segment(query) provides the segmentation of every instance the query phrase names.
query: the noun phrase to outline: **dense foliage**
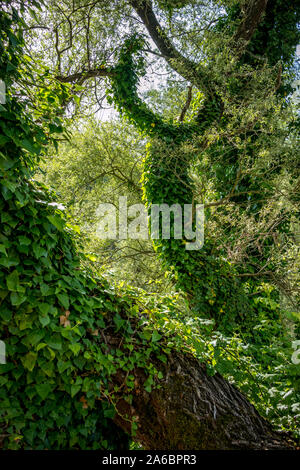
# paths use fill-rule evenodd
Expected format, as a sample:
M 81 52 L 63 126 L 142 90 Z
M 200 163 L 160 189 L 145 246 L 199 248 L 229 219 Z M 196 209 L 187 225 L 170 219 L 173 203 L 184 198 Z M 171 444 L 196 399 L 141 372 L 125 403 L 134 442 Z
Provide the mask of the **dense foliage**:
M 1 12 L 2 55 L 1 72 L 7 86 L 8 92 L 5 106 L 1 106 L 1 260 L 0 284 L 1 288 L 1 338 L 5 342 L 9 361 L 1 367 L 1 427 L 5 448 L 16 449 L 20 448 L 53 449 L 81 448 L 85 449 L 126 448 L 129 439 L 112 423 L 114 409 L 107 399 L 113 391 L 108 388 L 108 376 L 115 374 L 119 368 L 127 372 L 124 385 L 128 386 L 128 391 L 133 386 L 130 372 L 137 364 L 149 371 L 150 384 L 156 371 L 152 369 L 148 358 L 152 351 L 151 346 L 146 355 L 138 352 L 138 342 L 145 342 L 143 336 L 137 340 L 136 351 L 132 351 L 132 328 L 125 315 L 136 315 L 137 311 L 129 297 L 120 298 L 104 280 L 96 280 L 79 269 L 80 261 L 72 240 L 77 234 L 67 224 L 52 195 L 46 187 L 32 180 L 32 172 L 39 161 L 49 138 L 44 129 L 31 120 L 26 111 L 26 104 L 15 99 L 14 80 L 18 79 L 21 55 L 22 37 L 19 27 L 23 23 L 15 10 L 13 20 L 7 13 Z M 105 344 L 100 333 L 101 329 L 121 332 L 119 347 L 112 348 Z M 160 336 L 153 337 L 153 350 Z
M 6 344 L 9 361 L 0 367 L 0 407 L 2 444 L 4 448 L 64 449 L 69 448 L 96 449 L 129 447 L 128 437 L 113 424 L 114 406 L 120 394 L 130 403 L 135 378 L 131 371 L 140 366 L 147 376 L 144 386 L 148 394 L 163 376 L 153 364 L 152 359 L 165 363 L 171 349 L 190 352 L 207 364 L 208 373 L 220 372 L 244 391 L 257 408 L 279 428 L 296 432 L 299 413 L 299 367 L 291 362 L 298 318 L 277 281 L 292 257 L 293 215 L 296 199 L 293 187 L 275 206 L 272 202 L 281 181 L 288 182 L 296 178 L 294 137 L 297 132 L 298 120 L 287 99 L 294 51 L 298 40 L 297 19 L 293 6 L 277 0 L 268 7 L 272 13 L 261 22 L 244 55 L 232 50 L 229 39 L 239 23 L 241 11 L 235 2 L 222 2 L 228 11 L 208 33 L 206 54 L 215 58 L 209 66 L 210 88 L 205 80 L 202 90 L 193 95 L 191 110 L 181 122 L 154 111 L 155 97 L 142 99 L 138 90 L 139 81 L 146 71 L 145 49 L 150 47 L 138 33 L 126 38 L 115 56 L 116 65 L 108 67 L 108 99 L 142 134 L 147 150 L 143 165 L 139 159 L 137 173 L 120 173 L 133 200 L 143 200 L 150 210 L 152 204 L 191 204 L 207 201 L 205 245 L 200 251 L 185 251 L 186 240 L 154 240 L 154 246 L 164 270 L 180 293 L 152 295 L 139 289 L 116 285 L 97 274 L 101 260 L 95 266 L 79 251 L 84 248 L 76 227 L 72 227 L 78 207 L 65 192 L 62 197 L 68 204 L 72 218 L 65 215 L 54 192 L 32 178 L 39 167 L 48 173 L 48 181 L 59 190 L 55 169 L 44 156 L 55 147 L 60 151 L 58 141 L 65 129 L 61 110 L 80 92 L 84 79 L 77 88 L 56 79 L 44 63 L 37 71 L 29 57 L 24 54 L 23 32 L 26 26 L 15 7 L 5 8 L 1 13 L 1 76 L 7 87 L 6 103 L 0 106 L 0 201 L 1 217 L 0 240 L 0 312 L 1 338 Z M 157 2 L 168 18 L 196 2 Z M 229 247 L 235 252 L 244 227 L 249 230 L 251 243 L 241 248 L 235 259 L 229 255 Z M 84 145 L 92 146 L 89 140 L 76 148 L 94 169 L 96 153 L 86 154 Z M 24 84 L 39 81 L 38 91 L 33 95 L 19 96 Z M 119 144 L 125 148 L 128 142 L 116 129 L 107 128 L 112 147 L 117 132 Z M 110 170 L 100 168 L 100 195 Z M 178 58 L 171 63 L 185 75 L 190 73 Z M 85 208 L 92 206 L 99 194 L 90 192 Z M 115 387 L 112 380 L 118 374 L 122 376 L 121 385 Z M 286 241 L 285 260 L 277 245 Z M 34 18 L 39 12 L 37 2 L 32 2 Z M 132 153 L 130 149 L 123 164 L 126 169 Z M 134 267 L 128 266 L 133 278 L 137 275 Z M 253 234 L 247 224 L 259 227 Z M 79 217 L 83 230 L 87 220 Z M 72 153 L 64 167 L 75 159 Z M 132 436 L 138 423 L 132 421 Z M 75 144 L 69 141 L 64 149 Z M 271 222 L 272 231 L 265 231 Z

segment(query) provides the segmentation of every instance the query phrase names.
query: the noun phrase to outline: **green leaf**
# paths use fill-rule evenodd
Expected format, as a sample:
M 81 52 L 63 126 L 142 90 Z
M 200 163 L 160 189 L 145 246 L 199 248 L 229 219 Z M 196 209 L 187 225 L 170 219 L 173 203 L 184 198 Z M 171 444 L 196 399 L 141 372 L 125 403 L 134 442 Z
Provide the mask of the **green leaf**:
M 37 358 L 37 354 L 33 352 L 30 352 L 26 354 L 25 357 L 21 358 L 21 360 L 23 364 L 24 367 L 30 371 L 32 371 L 36 363 Z
M 60 374 L 66 370 L 67 369 L 71 367 L 72 365 L 70 361 L 66 362 L 62 361 L 63 360 L 58 360 L 57 364 L 57 368 Z
M 0 164 L 0 168 L 6 171 L 7 170 L 8 170 L 14 166 L 15 162 L 14 160 L 5 158 L 4 160 L 2 155 L 1 154 Z
M 152 337 L 151 341 L 154 342 L 156 342 L 160 340 L 162 338 L 162 334 L 161 336 L 157 331 L 155 331 L 152 333 Z
M 1 135 L 0 138 L 0 147 L 4 146 L 7 142 L 9 142 L 10 139 L 7 137 L 3 135 Z
M 62 349 L 62 345 L 61 338 L 58 336 L 54 337 L 48 340 L 48 345 L 53 349 L 60 350 Z
M 49 312 L 51 308 L 51 305 L 50 305 L 46 303 L 40 303 L 39 305 L 39 309 L 43 315 L 47 315 Z
M 17 291 L 19 286 L 19 274 L 17 270 L 14 270 L 13 272 L 8 275 L 6 280 L 7 286 L 10 291 Z
M 110 419 L 114 418 L 114 417 L 116 413 L 114 408 L 110 408 L 112 409 L 103 410 L 105 411 L 103 413 L 105 418 L 110 418 Z
M 51 293 L 51 289 L 48 285 L 43 283 L 43 284 L 40 285 L 40 289 L 43 296 L 46 296 L 50 294 Z
M 73 384 L 75 385 L 71 385 L 71 396 L 72 398 L 80 391 L 81 387 L 81 385 L 79 385 Z
M 17 266 L 19 264 L 19 260 L 15 258 L 2 257 L 1 259 L 0 257 L 0 265 L 5 266 L 3 267 L 9 268 L 13 266 Z
M 59 293 L 58 295 L 57 293 L 57 297 L 59 301 L 66 310 L 68 310 L 69 306 L 69 298 L 67 294 L 63 293 Z
M 26 329 L 31 328 L 33 322 L 33 318 L 29 315 L 23 315 L 20 321 L 19 326 L 20 331 L 22 331 Z
M 73 355 L 78 355 L 80 351 L 81 347 L 80 344 L 76 343 L 69 345 L 69 349 L 75 354 Z
M 50 319 L 48 315 L 44 316 L 39 316 L 39 320 L 42 325 L 43 326 L 45 327 L 46 326 L 50 323 Z
M 31 153 L 35 153 L 37 152 L 37 148 L 32 141 L 26 138 L 21 141 L 21 145 L 29 152 Z
M 44 384 L 36 385 L 36 387 L 35 388 L 38 394 L 43 400 L 47 398 L 48 396 L 52 391 L 54 387 L 51 385 L 46 383 Z
M 19 235 L 18 240 L 20 244 L 20 245 L 24 245 L 27 246 L 31 244 L 31 240 L 25 236 L 20 236 Z
M 121 317 L 119 314 L 116 314 L 113 319 L 115 324 L 116 324 L 117 328 L 117 332 L 120 329 L 125 322 Z
M 26 339 L 26 344 L 31 345 L 29 346 L 34 346 L 43 338 L 45 334 L 43 330 L 41 331 L 34 331 L 29 334 Z M 38 352 L 38 347 L 36 349 Z M 32 318 L 31 321 L 32 323 Z M 40 344 L 42 344 L 41 342 Z
M 20 294 L 17 292 L 12 292 L 10 296 L 10 298 L 12 305 L 17 306 L 21 305 L 27 298 L 28 297 L 24 294 Z
M 47 254 L 47 250 L 43 247 L 36 243 L 34 243 L 32 249 L 33 247 L 33 250 L 34 254 L 37 259 L 41 258 L 42 256 L 46 257 L 48 253 Z
M 0 253 L 6 254 L 4 255 L 7 256 L 7 254 L 6 249 L 4 245 L 0 244 Z
M 62 231 L 64 230 L 65 222 L 61 217 L 55 215 L 51 215 L 47 217 L 50 222 L 60 231 Z

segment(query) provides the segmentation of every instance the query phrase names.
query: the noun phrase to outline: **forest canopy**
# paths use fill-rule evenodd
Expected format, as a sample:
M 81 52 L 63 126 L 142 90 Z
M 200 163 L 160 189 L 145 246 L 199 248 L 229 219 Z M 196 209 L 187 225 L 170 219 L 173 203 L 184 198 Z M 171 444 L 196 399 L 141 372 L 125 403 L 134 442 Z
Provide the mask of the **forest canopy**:
M 299 6 L 297 0 L 173 0 L 34 0 L 26 1 L 0 1 L 0 84 L 5 91 L 0 106 L 0 338 L 6 357 L 0 363 L 0 447 L 4 449 L 235 449 L 294 449 L 299 441 L 300 394 L 299 281 L 299 56 Z M 126 200 L 128 207 L 143 207 L 148 218 L 147 236 L 99 237 L 100 207 L 105 203 L 121 226 L 120 200 Z M 164 236 L 162 217 L 155 238 L 150 236 L 155 207 L 163 205 L 189 211 L 191 237 L 186 234 L 187 220 L 178 222 L 175 215 L 170 216 L 169 238 Z M 204 245 L 190 250 L 196 232 L 196 214 L 200 206 L 204 212 Z M 137 215 L 132 209 L 127 219 L 132 223 Z

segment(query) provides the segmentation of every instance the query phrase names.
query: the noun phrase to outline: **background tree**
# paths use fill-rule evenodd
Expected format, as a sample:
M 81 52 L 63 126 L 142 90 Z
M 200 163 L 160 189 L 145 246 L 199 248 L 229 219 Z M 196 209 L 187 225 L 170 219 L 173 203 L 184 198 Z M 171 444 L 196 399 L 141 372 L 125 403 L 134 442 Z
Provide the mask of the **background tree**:
M 44 26 L 38 21 L 52 20 L 57 61 L 55 69 L 33 70 L 29 58 L 21 59 L 21 33 L 24 27 L 17 10 L 4 8 L 2 15 L 2 76 L 9 87 L 8 102 L 0 111 L 2 132 L 1 203 L 1 324 L 12 362 L 2 367 L 3 447 L 101 448 L 127 445 L 123 434 L 116 434 L 111 418 L 148 448 L 293 448 L 293 442 L 285 435 L 274 431 L 237 389 L 219 374 L 236 383 L 268 418 L 282 429 L 295 429 L 294 418 L 297 413 L 295 367 L 284 364 L 291 357 L 294 326 L 287 328 L 279 304 L 279 293 L 267 275 L 274 256 L 276 241 L 271 228 L 262 243 L 246 246 L 242 261 L 230 262 L 225 249 L 231 238 L 232 213 L 239 224 L 235 236 L 241 232 L 249 217 L 253 222 L 264 215 L 263 228 L 273 219 L 287 238 L 290 231 L 291 209 L 280 215 L 280 207 L 267 207 L 281 177 L 293 179 L 293 137 L 297 119 L 282 97 L 286 90 L 277 54 L 283 59 L 287 70 L 291 62 L 297 35 L 295 10 L 288 11 L 285 19 L 294 32 L 289 45 L 272 54 L 274 43 L 271 27 L 284 27 L 279 16 L 287 7 L 276 1 L 267 6 L 272 22 L 262 20 L 266 2 L 253 2 L 247 7 L 232 3 L 213 8 L 194 2 L 176 4 L 176 9 L 159 1 L 157 14 L 166 27 L 161 28 L 150 1 L 114 3 L 114 22 L 104 20 L 112 11 L 102 2 L 73 2 L 67 13 L 62 2 L 42 12 L 25 34 Z M 208 227 L 218 226 L 227 216 L 227 225 L 214 237 L 209 235 L 202 252 L 187 253 L 181 241 L 158 240 L 156 246 L 159 256 L 190 302 L 190 315 L 182 319 L 171 299 L 163 303 L 140 291 L 115 287 L 79 269 L 79 259 L 72 240 L 76 237 L 46 188 L 32 181 L 31 176 L 51 135 L 62 133 L 59 104 L 73 113 L 80 93 L 84 104 L 90 95 L 79 87 L 89 79 L 106 76 L 110 81 L 109 98 L 151 140 L 143 171 L 143 192 L 148 208 L 155 202 L 194 202 L 203 174 L 208 182 L 202 193 L 211 207 L 220 207 L 220 212 L 208 214 Z M 142 99 L 138 93 L 139 77 L 144 74 L 150 46 L 139 33 L 131 6 L 139 15 L 158 51 L 171 68 L 199 90 L 193 101 L 191 89 L 178 119 L 165 118 L 154 111 L 150 99 Z M 102 15 L 102 38 L 110 30 L 122 45 L 110 53 L 114 65 L 101 62 L 90 42 L 91 24 L 99 26 L 99 11 Z M 168 38 L 178 23 L 177 8 L 186 7 L 190 19 L 183 29 L 191 25 L 192 41 Z M 271 152 L 270 142 L 287 141 L 284 162 Z M 268 150 L 267 178 L 270 184 L 263 192 L 266 205 L 256 194 L 264 182 L 263 160 Z M 199 18 L 199 8 L 204 29 L 196 37 L 193 29 Z M 75 49 L 83 42 L 83 30 L 87 56 L 80 56 Z M 67 420 L 57 421 L 60 407 L 68 409 Z M 136 33 L 126 38 L 124 18 Z M 225 237 L 225 245 L 216 248 L 216 240 L 220 233 Z M 28 98 L 23 104 L 17 97 L 22 88 Z M 235 203 L 234 212 L 226 213 L 227 201 Z M 39 87 L 34 93 L 29 89 L 33 82 Z M 68 28 L 68 43 L 63 45 L 66 35 L 64 28 Z M 248 269 L 252 266 L 259 266 L 258 273 Z M 251 236 L 256 242 L 260 229 Z M 87 69 L 77 68 L 87 61 Z M 12 119 L 17 123 L 12 130 L 10 123 Z M 32 51 L 36 61 L 40 52 Z

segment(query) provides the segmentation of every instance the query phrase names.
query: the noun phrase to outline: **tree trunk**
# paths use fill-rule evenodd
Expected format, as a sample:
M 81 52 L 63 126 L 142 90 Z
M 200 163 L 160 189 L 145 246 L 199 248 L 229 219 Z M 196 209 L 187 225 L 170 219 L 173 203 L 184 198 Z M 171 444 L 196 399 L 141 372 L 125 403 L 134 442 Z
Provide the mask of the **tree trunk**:
M 122 417 L 127 416 L 135 419 L 138 425 L 136 438 L 146 450 L 194 450 L 249 449 L 255 450 L 276 449 L 296 449 L 296 443 L 289 435 L 272 430 L 271 426 L 256 410 L 242 394 L 218 373 L 212 377 L 207 375 L 205 364 L 199 363 L 192 355 L 173 353 L 170 358 L 168 363 L 162 371 L 161 363 L 156 365 L 164 374 L 160 389 L 155 389 L 149 394 L 144 389 L 145 374 L 142 369 L 135 370 L 136 386 L 131 406 L 120 397 L 117 407 L 118 412 L 114 421 L 126 431 L 130 432 L 131 426 L 130 422 Z M 120 384 L 124 377 L 118 376 L 117 380 Z

